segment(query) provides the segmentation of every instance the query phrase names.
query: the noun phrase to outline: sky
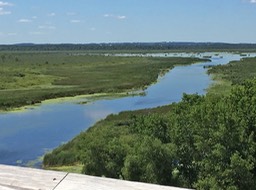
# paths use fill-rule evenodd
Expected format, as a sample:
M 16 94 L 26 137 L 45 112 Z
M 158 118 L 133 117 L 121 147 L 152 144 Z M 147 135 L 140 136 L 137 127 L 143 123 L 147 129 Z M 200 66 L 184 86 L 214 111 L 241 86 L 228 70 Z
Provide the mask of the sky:
M 5 0 L 0 0 L 0 44 L 29 43 L 82 43 L 137 42 L 215 42 L 240 43 L 256 43 L 256 0 Z

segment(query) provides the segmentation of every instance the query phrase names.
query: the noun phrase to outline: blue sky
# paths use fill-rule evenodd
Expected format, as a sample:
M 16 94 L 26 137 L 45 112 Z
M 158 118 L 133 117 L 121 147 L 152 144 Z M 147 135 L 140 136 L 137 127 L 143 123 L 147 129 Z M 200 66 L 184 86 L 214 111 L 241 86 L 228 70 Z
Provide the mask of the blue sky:
M 22 0 L 0 0 L 0 44 L 27 43 L 89 43 L 112 42 L 152 42 L 169 41 L 182 42 L 186 41 L 193 42 L 218 42 L 241 43 L 256 43 L 256 0 Z

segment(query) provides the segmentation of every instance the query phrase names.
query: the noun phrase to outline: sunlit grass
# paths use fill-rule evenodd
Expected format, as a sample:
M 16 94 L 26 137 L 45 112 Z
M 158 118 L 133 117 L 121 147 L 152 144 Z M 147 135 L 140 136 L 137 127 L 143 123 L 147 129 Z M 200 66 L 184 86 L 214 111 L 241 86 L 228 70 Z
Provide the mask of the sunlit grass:
M 75 164 L 77 165 L 65 166 L 57 166 L 44 168 L 48 170 L 61 171 L 71 173 L 76 173 L 80 174 L 82 173 L 83 165 L 81 164 Z
M 127 92 L 127 90 L 137 90 L 149 85 L 156 81 L 160 73 L 175 66 L 174 65 L 181 65 L 189 64 L 200 61 L 200 59 L 194 58 L 172 58 L 134 57 L 128 57 L 106 56 L 96 55 L 76 54 L 65 52 L 6 52 L 0 54 L 1 58 L 3 56 L 6 58 L 0 60 L 0 109 L 4 110 L 12 108 L 41 102 L 43 100 L 62 97 L 69 97 L 79 95 L 101 93 L 114 93 Z
M 212 77 L 212 78 L 214 81 L 207 90 L 207 94 L 210 95 L 223 95 L 227 94 L 231 91 L 232 87 L 232 85 L 231 81 L 230 81 L 223 79 L 223 75 L 219 74 L 214 74 Z

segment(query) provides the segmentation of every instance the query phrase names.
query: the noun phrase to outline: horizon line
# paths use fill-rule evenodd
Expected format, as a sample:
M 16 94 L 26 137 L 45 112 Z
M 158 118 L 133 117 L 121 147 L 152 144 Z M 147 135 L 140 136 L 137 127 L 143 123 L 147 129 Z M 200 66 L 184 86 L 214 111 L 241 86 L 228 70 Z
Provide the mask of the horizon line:
M 153 44 L 170 43 L 168 44 L 175 43 L 180 44 L 184 43 L 191 44 L 222 44 L 239 45 L 243 44 L 252 45 L 256 45 L 256 43 L 242 42 L 210 42 L 212 41 L 207 42 L 203 42 L 187 41 L 157 41 L 153 42 L 94 42 L 80 43 L 70 42 L 46 43 L 48 42 L 42 43 L 26 42 L 16 43 L 12 43 L 0 44 L 1 46 L 16 45 L 99 45 L 106 44 L 104 45 L 111 44 Z

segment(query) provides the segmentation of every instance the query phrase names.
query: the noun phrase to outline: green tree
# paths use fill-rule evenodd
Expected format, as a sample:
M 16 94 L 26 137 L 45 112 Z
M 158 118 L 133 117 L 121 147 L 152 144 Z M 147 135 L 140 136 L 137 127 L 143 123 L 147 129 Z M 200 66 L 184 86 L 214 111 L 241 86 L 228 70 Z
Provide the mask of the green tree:
M 100 140 L 89 145 L 84 156 L 83 161 L 84 164 L 83 173 L 91 175 L 100 176 L 104 176 L 114 178 L 120 178 L 122 177 L 121 172 L 121 167 L 122 169 L 124 163 L 124 159 L 127 153 L 125 152 L 127 151 L 123 144 L 119 142 L 120 141 L 116 138 L 115 138 L 108 142 L 107 142 L 103 140 L 102 141 Z
M 175 169 L 177 164 L 175 155 L 176 149 L 174 145 L 170 144 L 162 144 L 160 140 L 148 137 L 143 138 L 133 150 L 126 158 L 124 163 L 124 167 L 122 170 L 123 175 L 126 180 L 138 181 L 170 185 L 170 184 L 174 185 L 176 182 L 173 172 Z
M 144 135 L 159 139 L 160 141 L 164 143 L 168 143 L 170 141 L 169 136 L 169 134 L 168 127 L 169 129 L 168 122 L 164 117 L 157 114 L 152 114 L 150 115 L 134 116 L 132 117 L 132 121 L 129 126 L 129 128 L 132 133 Z

